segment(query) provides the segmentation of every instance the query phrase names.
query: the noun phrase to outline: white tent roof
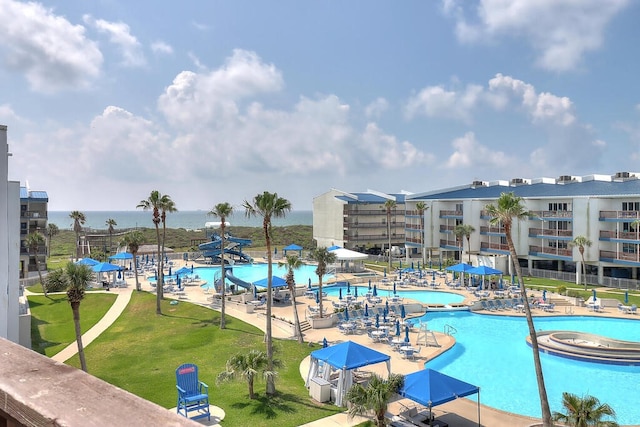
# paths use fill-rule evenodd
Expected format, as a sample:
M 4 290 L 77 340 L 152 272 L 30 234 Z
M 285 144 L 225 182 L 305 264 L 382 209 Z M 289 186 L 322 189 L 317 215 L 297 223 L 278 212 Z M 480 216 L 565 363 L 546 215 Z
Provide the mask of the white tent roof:
M 358 252 L 343 248 L 339 248 L 330 252 L 334 253 L 339 261 L 348 260 L 363 260 L 368 258 L 368 254 L 363 254 Z

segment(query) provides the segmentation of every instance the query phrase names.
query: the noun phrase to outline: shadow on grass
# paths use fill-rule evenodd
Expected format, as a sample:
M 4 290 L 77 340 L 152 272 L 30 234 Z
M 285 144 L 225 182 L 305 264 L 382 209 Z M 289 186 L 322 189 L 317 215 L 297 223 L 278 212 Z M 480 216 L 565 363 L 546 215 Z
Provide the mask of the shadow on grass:
M 266 419 L 272 419 L 277 418 L 279 414 L 288 413 L 288 414 L 296 412 L 295 408 L 293 407 L 292 403 L 302 403 L 301 399 L 295 395 L 291 394 L 277 394 L 273 396 L 260 395 L 255 399 L 248 399 L 243 402 L 237 402 L 231 406 L 237 409 L 242 409 L 249 408 L 252 415 L 258 415 Z
M 46 355 L 45 350 L 50 347 L 56 346 L 60 344 L 60 342 L 56 342 L 48 341 L 43 338 L 40 333 L 40 326 L 49 324 L 49 322 L 44 321 L 32 316 L 31 319 L 31 344 L 32 350 L 44 355 Z

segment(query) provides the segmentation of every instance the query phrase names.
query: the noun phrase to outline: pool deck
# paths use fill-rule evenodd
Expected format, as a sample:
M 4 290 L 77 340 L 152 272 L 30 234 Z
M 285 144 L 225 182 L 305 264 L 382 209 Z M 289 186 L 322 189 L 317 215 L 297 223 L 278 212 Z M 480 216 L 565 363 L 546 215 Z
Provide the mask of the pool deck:
M 398 352 L 394 351 L 386 344 L 372 342 L 366 334 L 362 332 L 344 335 L 335 327 L 324 329 L 308 329 L 304 333 L 305 342 L 321 343 L 325 337 L 330 344 L 351 340 L 390 355 L 392 372 L 402 374 L 408 374 L 423 368 L 424 363 L 451 348 L 455 343 L 455 338 L 441 333 L 435 332 L 440 347 L 422 347 L 419 355 L 413 360 L 404 359 Z M 476 397 L 471 395 L 470 398 L 458 399 L 432 409 L 437 418 L 446 422 L 450 425 L 465 427 L 478 426 L 478 411 Z M 527 427 L 540 421 L 533 418 L 505 412 L 481 404 L 481 426 Z M 611 317 L 640 320 L 640 316 L 620 312 L 617 307 L 608 307 L 598 312 L 590 311 L 588 307 L 571 306 L 571 310 L 560 307 L 553 312 L 546 312 L 540 309 L 532 309 L 534 316 L 556 316 L 561 315 Z M 198 286 L 188 286 L 184 288 L 185 293 L 179 296 L 165 293 L 165 297 L 198 304 L 211 307 L 212 294 Z M 228 315 L 252 324 L 264 330 L 265 326 L 264 309 L 256 310 L 252 313 L 247 313 L 228 303 L 227 308 Z M 350 419 L 345 412 L 307 424 L 306 426 L 352 426 L 361 423 L 365 418 L 357 417 Z M 465 296 L 465 303 L 470 303 L 478 299 L 465 290 L 452 290 L 445 286 L 443 278 L 436 278 L 441 285 L 439 289 L 411 286 L 402 287 L 396 290 L 424 290 L 453 292 Z M 272 304 L 272 313 L 275 318 L 293 322 L 293 311 L 291 305 Z M 306 308 L 310 303 L 315 306 L 315 301 L 302 296 L 296 298 L 296 306 L 301 320 L 305 319 Z M 291 339 L 291 328 L 278 326 L 278 322 L 274 322 L 272 330 L 275 338 Z M 389 414 L 397 414 L 402 410 L 402 406 L 416 406 L 412 401 L 402 399 L 389 404 Z M 512 310 L 503 310 L 491 311 L 481 310 L 477 313 L 502 316 L 524 316 L 523 313 Z M 359 285 L 368 284 L 369 277 L 356 277 L 346 274 L 340 274 L 336 281 L 349 280 Z M 368 366 L 367 370 L 386 376 L 386 368 L 384 364 Z M 300 373 L 302 379 L 306 379 L 309 365 L 308 357 L 301 362 Z M 392 282 L 383 283 L 375 282 L 380 293 L 393 290 Z M 150 284 L 142 278 L 142 289 L 147 291 L 151 288 Z M 327 308 L 331 308 L 331 300 L 337 300 L 337 296 L 325 298 Z M 418 332 L 413 330 L 410 334 L 411 342 L 416 342 Z M 128 279 L 129 289 L 136 288 L 133 279 Z M 533 294 L 537 297 L 541 297 L 542 292 L 528 291 L 528 295 Z M 602 288 L 603 291 L 611 292 L 611 289 Z M 547 293 L 548 298 L 553 298 L 553 294 Z M 622 291 L 620 301 L 625 297 Z

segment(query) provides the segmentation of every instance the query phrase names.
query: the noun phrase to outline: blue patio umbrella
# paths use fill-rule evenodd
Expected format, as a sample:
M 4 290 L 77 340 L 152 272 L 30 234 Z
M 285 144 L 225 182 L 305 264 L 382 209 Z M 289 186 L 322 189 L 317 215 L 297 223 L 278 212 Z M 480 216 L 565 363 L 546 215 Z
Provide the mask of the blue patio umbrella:
M 172 268 L 173 267 L 169 266 L 168 275 L 171 276 L 172 274 Z
M 412 270 L 414 267 L 414 263 L 412 260 L 411 265 Z
M 387 271 L 386 266 L 383 270 L 384 277 L 386 278 L 387 276 Z
M 371 284 L 371 279 L 369 279 L 368 284 L 368 290 L 370 291 L 372 289 Z
M 543 289 L 542 297 L 543 301 L 547 302 L 546 301 L 546 292 L 548 291 L 544 290 Z
M 402 277 L 402 270 L 400 270 L 399 273 L 399 278 L 401 281 Z
M 374 283 L 372 295 L 375 296 L 377 296 L 377 287 Z
M 82 258 L 76 262 L 76 264 L 81 265 L 93 266 L 100 263 L 100 261 L 90 258 Z
M 423 277 L 423 273 L 421 269 L 419 269 L 419 279 L 422 279 Z
M 499 289 L 502 290 L 503 288 L 503 280 L 502 275 L 499 280 Z
M 149 257 L 147 253 L 146 257 L 146 261 L 144 262 L 149 263 Z
M 597 299 L 596 295 L 596 291 L 594 288 L 592 292 L 593 296 L 593 302 L 595 303 Z
M 343 299 L 342 292 L 342 288 L 339 288 L 339 299 L 341 300 Z
M 417 267 L 419 271 L 421 269 L 421 265 L 419 260 L 417 263 Z
M 350 282 L 347 281 L 347 293 L 350 293 Z
M 435 280 L 436 276 L 436 274 L 435 270 L 433 271 L 432 272 L 432 280 Z
M 182 281 L 180 277 L 178 276 L 176 280 L 176 282 L 179 290 L 180 288 L 181 290 L 181 285 Z
M 252 286 L 253 290 L 253 297 L 255 301 L 257 298 L 257 288 L 254 284 L 254 286 Z
M 396 292 L 396 284 L 397 283 L 393 282 L 393 293 L 395 296 Z
M 319 292 L 317 291 L 316 290 L 315 295 L 316 304 L 319 304 L 320 300 Z
M 387 323 L 387 311 L 385 311 L 387 310 L 383 311 L 383 322 L 386 323 Z
M 400 324 L 399 320 L 396 320 L 396 324 L 395 325 L 396 329 L 395 334 L 396 336 L 400 336 Z
M 323 348 L 327 348 L 328 346 L 328 342 L 326 338 L 327 337 L 323 338 L 322 345 Z
M 194 271 L 194 266 L 192 263 L 191 268 L 191 273 L 195 272 Z
M 370 316 L 369 315 L 368 308 L 368 304 L 365 304 L 364 315 L 366 317 Z
M 624 300 L 625 304 L 628 304 L 629 300 L 628 299 L 628 291 L 625 291 L 625 295 Z
M 130 270 L 134 269 L 132 267 L 133 265 L 131 261 L 129 264 L 129 270 Z
M 379 314 L 376 314 L 375 327 L 378 328 L 379 328 Z
M 402 262 L 400 259 L 399 268 L 402 269 Z
M 387 312 L 388 314 L 389 310 L 389 304 L 388 299 L 385 303 L 385 312 Z
M 432 260 L 429 260 L 429 269 L 432 269 Z
M 511 276 L 511 284 L 515 284 L 515 276 L 513 273 Z
M 411 342 L 410 341 L 409 334 L 409 326 L 405 326 L 405 337 L 404 341 L 407 343 Z
M 92 266 L 92 271 L 95 272 L 106 272 L 117 271 L 122 270 L 122 267 L 112 264 L 106 262 L 102 262 Z
M 309 277 L 308 284 L 308 289 L 311 289 L 312 287 L 311 277 L 310 279 Z
M 122 278 L 122 275 L 121 270 L 118 270 L 117 278 L 120 279 Z
M 176 271 L 175 274 L 177 275 L 181 275 L 188 274 L 190 271 L 190 269 L 186 267 L 182 267 Z
M 406 316 L 406 313 L 404 305 L 401 305 L 400 309 L 401 313 L 401 318 L 403 318 L 403 320 Z
M 442 262 L 440 259 L 439 264 L 439 270 L 442 270 Z
M 357 298 L 358 296 L 358 287 L 356 286 L 354 286 L 354 297 Z
M 349 311 L 347 306 L 344 311 L 344 316 L 346 321 L 349 321 Z

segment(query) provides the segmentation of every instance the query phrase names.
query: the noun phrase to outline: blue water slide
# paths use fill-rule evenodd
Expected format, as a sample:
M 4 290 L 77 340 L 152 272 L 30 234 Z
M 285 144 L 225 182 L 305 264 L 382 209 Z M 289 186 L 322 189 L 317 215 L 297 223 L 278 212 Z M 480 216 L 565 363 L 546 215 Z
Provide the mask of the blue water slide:
M 226 279 L 239 286 L 243 287 L 247 289 L 252 289 L 252 284 L 248 282 L 242 280 L 233 275 L 229 270 L 225 274 Z

